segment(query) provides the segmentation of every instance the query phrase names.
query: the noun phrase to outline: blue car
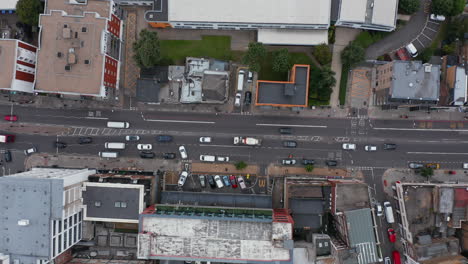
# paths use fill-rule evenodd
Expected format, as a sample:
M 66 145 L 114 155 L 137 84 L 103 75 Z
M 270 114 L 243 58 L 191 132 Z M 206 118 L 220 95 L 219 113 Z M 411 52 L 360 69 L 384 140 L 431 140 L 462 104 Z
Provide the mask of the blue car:
M 222 178 L 225 186 L 230 186 L 231 185 L 229 179 L 230 178 L 226 175 L 225 174 Z
M 169 135 L 161 135 L 157 136 L 156 140 L 159 142 L 171 142 L 173 139 L 173 137 Z

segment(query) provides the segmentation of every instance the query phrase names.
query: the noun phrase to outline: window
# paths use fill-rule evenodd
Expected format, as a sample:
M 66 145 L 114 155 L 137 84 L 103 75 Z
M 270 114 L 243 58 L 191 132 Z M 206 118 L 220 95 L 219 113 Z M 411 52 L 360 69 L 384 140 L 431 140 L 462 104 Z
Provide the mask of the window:
M 76 243 L 77 239 L 77 226 L 74 226 L 74 230 L 73 228 L 74 232 L 74 235 L 73 239 Z
M 86 27 L 82 27 L 82 31 L 83 33 L 87 32 L 87 28 Z
M 62 232 L 62 222 L 63 221 L 59 220 L 59 232 L 58 230 L 59 233 Z
M 68 244 L 71 246 L 73 242 L 72 239 L 71 230 L 70 228 L 69 239 Z
M 115 206 L 116 208 L 120 208 L 121 206 L 121 202 L 115 202 Z
M 79 214 L 79 220 L 81 223 L 82 219 L 82 211 L 80 211 Z
M 75 38 L 78 38 L 78 32 L 75 32 Z
M 53 224 L 53 236 L 55 236 L 57 231 L 56 228 L 56 222 L 54 219 Z
M 78 221 L 77 222 L 78 216 L 76 213 L 74 216 L 74 223 L 75 225 Z
M 121 202 L 121 206 L 122 208 L 126 208 L 127 206 L 126 202 Z
M 73 220 L 71 215 L 68 219 L 69 226 L 71 227 L 73 224 Z
M 53 238 L 53 249 L 52 247 L 53 251 L 52 250 L 53 253 L 52 254 L 54 257 L 57 253 L 56 248 L 56 238 Z
M 67 236 L 68 232 L 64 232 L 63 247 L 63 249 L 66 249 L 67 247 Z
M 95 201 L 94 205 L 96 206 L 94 207 L 101 207 L 101 201 Z M 80 213 L 81 215 L 81 212 Z
M 58 242 L 58 252 L 59 254 L 62 250 L 62 246 L 61 248 L 62 244 L 61 242 L 62 240 L 62 235 L 59 235 Z

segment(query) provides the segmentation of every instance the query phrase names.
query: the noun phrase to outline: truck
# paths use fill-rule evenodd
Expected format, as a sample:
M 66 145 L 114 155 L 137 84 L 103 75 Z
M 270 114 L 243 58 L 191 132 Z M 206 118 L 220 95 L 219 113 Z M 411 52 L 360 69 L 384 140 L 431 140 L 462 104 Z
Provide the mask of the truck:
M 4 135 L 0 135 L 0 143 L 5 143 L 14 142 L 15 138 L 15 136 L 14 135 L 6 134 Z
M 234 137 L 234 145 L 238 145 L 253 146 L 260 146 L 261 144 L 261 140 L 253 137 L 242 137 L 238 136 L 240 137 Z

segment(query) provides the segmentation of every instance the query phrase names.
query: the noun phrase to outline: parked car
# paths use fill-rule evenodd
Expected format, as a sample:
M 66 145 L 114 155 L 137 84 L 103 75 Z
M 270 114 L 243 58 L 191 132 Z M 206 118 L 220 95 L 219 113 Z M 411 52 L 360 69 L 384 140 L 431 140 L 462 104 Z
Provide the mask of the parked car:
M 157 141 L 160 142 L 164 143 L 171 142 L 173 139 L 173 137 L 169 135 L 158 135 L 156 138 Z
M 126 141 L 139 141 L 140 139 L 140 137 L 135 135 L 128 135 L 125 137 Z
M 15 115 L 5 115 L 4 118 L 4 120 L 14 122 L 18 120 L 18 117 Z
M 468 163 L 463 163 L 463 167 L 462 165 L 463 169 L 468 169 Z
M 206 186 L 206 179 L 205 175 L 199 175 L 200 186 L 203 188 L 207 187 Z
M 251 83 L 253 80 L 253 73 L 254 72 L 250 71 L 248 73 L 248 83 Z
M 246 91 L 248 92 L 245 92 L 244 100 L 244 104 L 246 105 L 250 105 L 252 100 L 252 93 L 250 91 Z
M 288 127 L 281 127 L 283 128 L 279 128 L 279 133 L 282 134 L 292 134 L 292 128 Z
M 89 144 L 93 142 L 91 141 L 93 141 L 91 137 L 81 137 L 78 139 L 78 143 L 81 144 Z
M 178 185 L 180 187 L 182 187 L 185 183 L 188 176 L 188 172 L 186 171 L 182 171 L 179 178 Z
M 229 177 L 227 175 L 223 175 L 225 176 L 222 176 L 223 182 L 225 186 L 230 186 L 230 184 Z
M 395 243 L 396 241 L 396 234 L 393 228 L 388 228 L 387 232 L 389 240 L 391 243 Z
M 152 150 L 152 144 L 138 144 L 137 147 L 138 150 Z
M 229 160 L 229 157 L 225 156 L 217 156 L 217 161 L 220 162 L 229 162 L 230 158 Z
M 63 149 L 67 147 L 67 144 L 64 142 L 63 142 L 58 141 L 54 142 L 54 145 L 56 148 Z
M 234 105 L 237 107 L 240 107 L 241 103 L 240 104 L 241 100 L 241 93 L 237 93 L 235 97 L 235 101 Z
M 385 257 L 384 262 L 384 264 L 391 264 L 391 261 L 390 257 Z
M 182 159 L 187 159 L 188 157 L 188 155 L 184 146 L 180 146 L 179 149 L 180 154 Z
M 411 161 L 408 165 L 408 167 L 412 169 L 416 169 L 423 168 L 424 166 L 423 164 L 412 162 Z
M 397 50 L 396 54 L 399 59 L 403 61 L 409 61 L 410 59 L 409 55 L 408 54 L 406 49 L 405 48 L 401 48 Z
M 147 158 L 151 159 L 155 157 L 155 153 L 153 152 L 147 151 L 144 151 L 140 152 L 140 157 L 143 158 Z
M 328 160 L 325 162 L 327 166 L 332 167 L 338 166 L 337 165 L 337 161 L 335 160 Z
M 282 161 L 282 165 L 294 165 L 296 164 L 296 160 L 294 159 L 283 159 Z
M 446 19 L 445 16 L 441 15 L 431 14 L 430 17 L 431 20 L 443 22 Z
M 395 250 L 392 252 L 393 262 L 395 264 L 401 264 L 401 256 L 399 252 L 400 251 Z
M 212 142 L 212 138 L 210 137 L 200 137 L 199 140 L 200 143 L 210 143 Z
M 223 188 L 224 186 L 223 182 L 222 181 L 220 176 L 219 175 L 215 175 L 214 177 L 214 181 L 215 181 L 217 187 L 219 188 Z
M 288 140 L 287 141 L 283 141 L 283 146 L 289 148 L 295 148 L 297 147 L 297 143 L 296 141 Z
M 377 146 L 373 145 L 366 145 L 364 149 L 369 152 L 377 151 Z
M 376 212 L 377 216 L 383 216 L 383 209 L 381 205 L 380 204 L 376 204 Z
M 200 161 L 209 162 L 214 162 L 216 160 L 215 156 L 211 155 L 200 155 Z
M 384 143 L 384 145 L 383 149 L 386 150 L 395 150 L 396 148 L 396 144 L 390 143 Z
M 356 150 L 356 144 L 350 143 L 343 143 L 342 145 L 342 149 L 345 150 Z
M 176 158 L 176 154 L 174 153 L 163 153 L 163 158 L 166 159 L 174 159 Z
M 28 156 L 32 154 L 37 152 L 37 148 L 33 147 L 30 148 L 24 151 L 25 155 Z
M 12 160 L 12 155 L 10 151 L 11 150 L 6 150 L 4 153 L 4 158 L 5 162 L 11 162 Z
M 236 181 L 236 177 L 234 175 L 230 175 L 229 178 L 229 180 L 231 184 L 232 188 L 237 188 L 238 186 Z
M 207 176 L 208 184 L 209 184 L 211 188 L 216 188 L 216 186 L 217 186 L 213 176 L 211 175 L 209 176 Z
M 436 163 L 428 163 L 425 165 L 427 168 L 438 169 L 440 168 L 440 164 Z
M 237 181 L 241 189 L 246 189 L 246 185 L 244 180 L 242 176 L 238 176 L 237 179 Z
M 303 165 L 314 165 L 315 163 L 315 161 L 311 159 L 303 159 L 302 162 Z

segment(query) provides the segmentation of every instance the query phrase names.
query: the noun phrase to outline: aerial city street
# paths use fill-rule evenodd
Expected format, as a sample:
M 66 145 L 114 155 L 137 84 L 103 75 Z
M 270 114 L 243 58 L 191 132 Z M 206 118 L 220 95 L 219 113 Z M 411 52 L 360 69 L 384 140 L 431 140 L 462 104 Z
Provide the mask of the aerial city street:
M 0 0 L 0 58 L 3 64 L 0 73 L 0 162 L 0 263 L 5 264 L 112 264 L 259 263 L 282 264 L 373 263 L 396 264 L 468 263 L 468 1 L 464 0 L 248 0 Z

